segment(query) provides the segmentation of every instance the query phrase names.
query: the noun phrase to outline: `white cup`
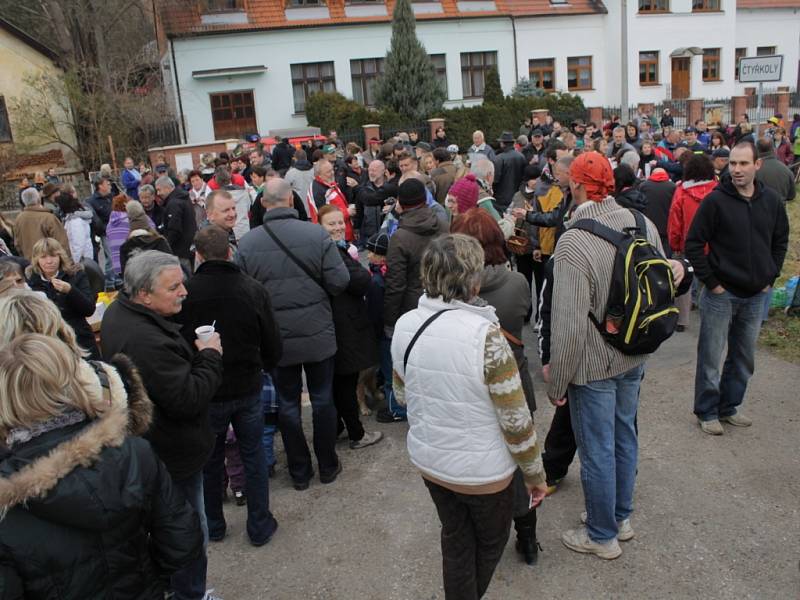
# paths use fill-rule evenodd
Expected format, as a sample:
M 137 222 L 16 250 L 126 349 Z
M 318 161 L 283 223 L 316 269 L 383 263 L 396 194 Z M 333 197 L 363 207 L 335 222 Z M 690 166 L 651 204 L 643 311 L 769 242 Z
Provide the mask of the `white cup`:
M 199 341 L 204 342 L 208 341 L 212 336 L 215 332 L 215 328 L 211 325 L 205 325 L 199 327 L 195 329 L 195 333 Z

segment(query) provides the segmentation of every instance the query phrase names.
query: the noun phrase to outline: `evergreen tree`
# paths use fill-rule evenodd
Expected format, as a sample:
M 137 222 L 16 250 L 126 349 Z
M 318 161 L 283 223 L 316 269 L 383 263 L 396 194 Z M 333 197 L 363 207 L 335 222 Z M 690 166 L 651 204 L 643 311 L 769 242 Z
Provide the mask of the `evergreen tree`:
M 545 93 L 541 88 L 537 88 L 528 78 L 522 77 L 514 87 L 511 94 L 513 98 L 534 97 L 540 97 L 545 95 Z
M 496 66 L 492 66 L 486 71 L 483 98 L 484 104 L 501 104 L 504 99 L 499 77 L 499 74 Z
M 440 109 L 445 97 L 444 89 L 437 79 L 433 65 L 425 49 L 416 36 L 414 15 L 409 0 L 397 0 L 394 8 L 393 17 L 391 47 L 385 58 L 383 76 L 377 80 L 374 88 L 376 104 L 379 108 L 392 110 L 408 118 L 417 119 L 426 118 Z

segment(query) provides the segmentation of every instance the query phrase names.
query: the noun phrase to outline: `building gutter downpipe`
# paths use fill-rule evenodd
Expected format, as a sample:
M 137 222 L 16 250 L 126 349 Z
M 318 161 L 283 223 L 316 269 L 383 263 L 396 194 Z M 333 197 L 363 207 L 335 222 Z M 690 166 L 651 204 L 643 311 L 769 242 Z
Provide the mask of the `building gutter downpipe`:
M 519 82 L 518 55 L 517 40 L 517 36 L 514 16 L 510 15 L 513 36 L 514 58 L 514 68 L 515 76 L 514 87 Z
M 178 103 L 180 121 L 180 125 L 183 144 L 187 144 L 187 139 L 184 114 L 182 103 L 182 99 L 178 74 L 173 40 L 169 39 L 170 49 L 172 61 L 172 66 L 173 78 L 175 85 Z

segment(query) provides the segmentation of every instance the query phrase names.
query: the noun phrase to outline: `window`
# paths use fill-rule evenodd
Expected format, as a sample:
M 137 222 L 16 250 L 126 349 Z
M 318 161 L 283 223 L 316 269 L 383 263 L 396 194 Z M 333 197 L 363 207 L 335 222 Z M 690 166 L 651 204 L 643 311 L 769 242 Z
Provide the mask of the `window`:
M 540 88 L 546 91 L 555 91 L 555 76 L 554 59 L 549 58 L 547 59 L 533 59 L 529 60 L 529 80 L 535 87 Z
M 384 67 L 384 58 L 372 58 L 370 59 L 358 59 L 350 61 L 351 77 L 353 92 L 353 100 L 367 106 L 374 106 L 374 94 L 373 89 L 378 76 L 383 73 Z
M 659 82 L 659 52 L 655 51 L 639 52 L 639 79 L 641 85 L 657 85 Z
M 747 48 L 735 48 L 735 78 L 738 82 L 739 78 L 740 59 L 746 57 L 747 53 Z
M 445 92 L 445 98 L 449 98 L 448 92 L 446 62 L 446 54 L 434 54 L 429 56 L 433 64 L 437 79 Z
M 703 81 L 720 81 L 720 48 L 707 48 L 703 50 L 702 77 Z
M 243 138 L 247 133 L 255 133 L 257 129 L 253 91 L 242 91 L 219 93 L 215 93 L 210 96 L 215 139 Z
M 715 12 L 721 10 L 720 5 L 720 0 L 692 0 L 692 12 Z
M 320 63 L 290 64 L 295 112 L 300 113 L 304 112 L 307 99 L 312 94 L 318 92 L 331 92 L 335 90 L 334 62 L 324 62 Z
M 463 94 L 463 98 L 479 98 L 483 96 L 486 71 L 497 64 L 497 52 L 472 52 L 470 53 L 461 53 L 461 63 Z
M 320 6 L 325 4 L 322 0 L 287 0 L 287 7 L 297 7 L 316 6 Z
M 11 131 L 10 124 L 5 101 L 4 97 L 0 95 L 0 142 L 13 142 Z
M 771 46 L 767 47 L 757 47 L 756 56 L 770 56 L 776 54 L 776 46 Z
M 669 12 L 669 0 L 639 0 L 638 7 L 639 12 Z
M 244 8 L 244 0 L 205 0 L 205 4 L 206 12 L 223 12 L 243 10 Z
M 592 89 L 592 56 L 586 56 L 582 57 L 568 57 L 568 88 L 570 91 L 575 90 L 588 90 Z

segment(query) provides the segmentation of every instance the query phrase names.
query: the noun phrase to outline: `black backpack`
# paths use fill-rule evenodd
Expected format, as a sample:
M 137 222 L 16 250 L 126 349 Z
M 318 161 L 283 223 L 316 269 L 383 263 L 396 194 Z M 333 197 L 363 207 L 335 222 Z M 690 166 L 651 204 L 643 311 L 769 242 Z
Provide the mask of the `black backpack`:
M 590 312 L 589 317 L 608 344 L 627 355 L 651 354 L 674 333 L 679 312 L 674 303 L 676 290 L 670 264 L 648 239 L 645 218 L 639 211 L 631 210 L 637 226 L 626 228 L 620 233 L 592 219 L 582 219 L 573 224 L 569 229 L 580 229 L 591 233 L 613 244 L 616 250 L 613 272 L 605 314 L 600 321 Z

